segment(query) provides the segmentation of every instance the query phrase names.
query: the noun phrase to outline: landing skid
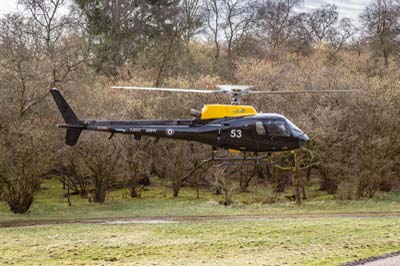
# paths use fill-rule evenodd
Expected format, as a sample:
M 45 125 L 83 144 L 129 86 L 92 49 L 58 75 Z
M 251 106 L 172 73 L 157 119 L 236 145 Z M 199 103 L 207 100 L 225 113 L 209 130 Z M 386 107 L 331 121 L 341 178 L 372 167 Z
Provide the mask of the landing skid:
M 231 157 L 217 157 L 216 154 L 216 150 L 212 149 L 211 157 L 207 160 L 205 161 L 212 162 L 210 161 L 218 162 L 222 162 L 223 165 L 265 165 L 270 163 L 270 160 L 265 160 L 271 156 L 271 154 L 265 154 L 259 157 L 257 153 L 256 154 L 255 152 L 253 156 L 247 156 L 247 152 L 242 152 L 243 156 Z
M 216 157 L 216 153 L 217 149 L 213 147 L 211 157 L 205 160 L 204 160 L 185 176 L 182 178 L 182 182 L 186 181 L 200 169 L 205 166 L 209 164 L 215 163 L 219 162 L 226 166 L 235 165 L 249 165 L 251 166 L 266 165 L 271 163 L 271 160 L 265 160 L 271 156 L 271 154 L 269 153 L 259 157 L 257 153 L 255 153 L 255 156 L 247 157 L 247 155 L 244 151 L 243 156 L 244 157 Z M 227 150 L 226 153 L 228 153 Z

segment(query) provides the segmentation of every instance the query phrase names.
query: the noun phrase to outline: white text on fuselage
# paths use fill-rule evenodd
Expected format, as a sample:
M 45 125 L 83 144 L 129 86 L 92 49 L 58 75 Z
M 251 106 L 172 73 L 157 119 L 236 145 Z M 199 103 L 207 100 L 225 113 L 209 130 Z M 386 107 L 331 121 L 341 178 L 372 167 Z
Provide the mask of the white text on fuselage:
M 157 133 L 157 129 L 149 128 L 131 128 L 130 127 L 129 132 L 135 133 L 139 133 L 143 132 L 146 133 L 153 134 Z

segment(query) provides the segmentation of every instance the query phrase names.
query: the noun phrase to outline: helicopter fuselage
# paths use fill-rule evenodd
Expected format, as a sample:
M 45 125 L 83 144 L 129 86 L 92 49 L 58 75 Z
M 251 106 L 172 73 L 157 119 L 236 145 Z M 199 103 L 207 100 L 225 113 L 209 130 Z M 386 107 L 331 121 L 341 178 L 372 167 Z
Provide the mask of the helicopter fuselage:
M 227 118 L 206 121 L 190 120 L 144 120 L 122 121 L 81 121 L 81 129 L 85 130 L 124 134 L 134 135 L 137 140 L 144 136 L 148 136 L 156 138 L 166 138 L 200 142 L 215 147 L 250 152 L 273 152 L 298 149 L 308 141 L 308 137 L 292 123 L 283 116 L 276 114 L 258 114 L 250 116 Z M 59 125 L 59 127 L 69 128 L 68 124 Z

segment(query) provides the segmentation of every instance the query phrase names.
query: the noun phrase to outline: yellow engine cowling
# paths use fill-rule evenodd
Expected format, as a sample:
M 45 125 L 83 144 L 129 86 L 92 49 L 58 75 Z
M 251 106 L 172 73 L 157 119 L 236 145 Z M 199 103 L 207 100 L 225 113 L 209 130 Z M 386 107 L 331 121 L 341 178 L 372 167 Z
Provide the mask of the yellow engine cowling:
M 239 117 L 253 115 L 257 114 L 257 112 L 254 107 L 250 106 L 240 105 L 204 105 L 204 106 L 201 113 L 201 120 L 217 119 L 221 118 L 230 117 Z

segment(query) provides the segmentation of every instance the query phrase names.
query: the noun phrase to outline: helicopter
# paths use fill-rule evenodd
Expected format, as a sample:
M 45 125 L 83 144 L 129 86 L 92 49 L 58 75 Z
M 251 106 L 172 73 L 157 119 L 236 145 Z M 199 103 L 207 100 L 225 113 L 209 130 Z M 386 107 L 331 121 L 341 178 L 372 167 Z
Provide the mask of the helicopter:
M 296 150 L 309 143 L 309 137 L 298 127 L 283 115 L 274 113 L 258 113 L 253 106 L 240 104 L 240 96 L 256 94 L 288 94 L 311 93 L 345 93 L 352 92 L 356 90 L 318 90 L 296 91 L 254 91 L 252 86 L 226 85 L 219 85 L 216 90 L 191 89 L 163 88 L 119 86 L 111 87 L 115 89 L 138 90 L 209 94 L 221 94 L 231 96 L 231 105 L 217 104 L 205 104 L 200 112 L 192 108 L 191 113 L 192 119 L 180 120 L 147 120 L 113 121 L 80 120 L 71 108 L 58 89 L 51 89 L 50 92 L 66 124 L 58 124 L 58 128 L 66 128 L 66 144 L 72 147 L 76 144 L 83 130 L 105 132 L 110 133 L 110 139 L 116 134 L 122 134 L 133 135 L 135 140 L 140 140 L 144 136 L 154 137 L 157 141 L 161 138 L 185 140 L 198 142 L 212 146 L 212 160 L 229 160 L 229 158 L 215 158 L 215 153 L 218 148 L 228 151 L 243 153 L 244 157 L 240 160 L 254 160 L 258 161 L 263 158 L 257 154 Z M 254 153 L 256 157 L 246 157 L 246 153 Z

